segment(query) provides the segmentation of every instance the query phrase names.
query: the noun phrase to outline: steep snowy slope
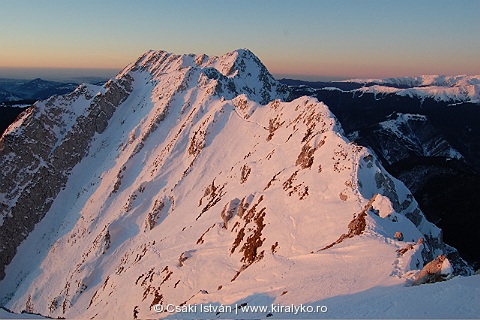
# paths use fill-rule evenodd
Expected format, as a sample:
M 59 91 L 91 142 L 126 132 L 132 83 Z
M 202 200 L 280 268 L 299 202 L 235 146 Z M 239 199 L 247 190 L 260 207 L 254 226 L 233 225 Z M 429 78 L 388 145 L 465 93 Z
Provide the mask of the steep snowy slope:
M 0 280 L 3 276 L 4 268 L 15 254 L 16 248 L 48 210 L 57 194 L 64 185 L 70 172 L 88 153 L 92 138 L 106 129 L 108 122 L 121 102 L 128 98 L 130 102 L 123 112 L 121 123 L 121 135 L 127 134 L 132 139 L 141 137 L 135 141 L 136 153 L 142 148 L 144 142 L 168 113 L 172 103 L 186 94 L 185 103 L 200 103 L 204 97 L 196 97 L 197 92 L 185 92 L 188 87 L 200 86 L 207 95 L 220 95 L 231 98 L 243 91 L 250 99 L 264 103 L 271 100 L 271 96 L 288 97 L 288 91 L 285 86 L 277 84 L 260 61 L 248 51 L 237 51 L 218 58 L 209 58 L 205 56 L 177 56 L 162 52 L 148 52 L 116 78 L 108 82 L 104 88 L 84 84 L 71 94 L 53 98 L 38 103 L 22 115 L 19 120 L 10 126 L 0 140 L 0 163 L 3 169 L 0 174 Z M 143 125 L 134 128 L 129 126 L 141 120 Z M 141 70 L 149 67 L 149 71 Z
M 16 312 L 24 310 L 54 317 L 80 318 L 146 318 L 170 315 L 156 312 L 160 306 L 186 307 L 201 304 L 217 307 L 214 316 L 231 318 L 232 314 L 220 307 L 268 301 L 280 305 L 314 303 L 326 299 L 376 288 L 409 284 L 425 263 L 442 253 L 448 254 L 458 274 L 470 272 L 453 249 L 443 243 L 440 229 L 426 221 L 407 188 L 389 175 L 366 149 L 350 143 L 326 106 L 313 98 L 304 97 L 288 102 L 289 91 L 274 80 L 258 59 L 249 50 L 238 50 L 221 57 L 185 55 L 177 56 L 161 51 L 147 52 L 103 88 L 81 87 L 81 94 L 67 96 L 41 104 L 9 128 L 2 140 L 4 153 L 11 139 L 26 138 L 31 154 L 36 142 L 27 129 L 39 127 L 51 136 L 45 143 L 48 147 L 45 154 L 19 155 L 20 150 L 2 155 L 11 166 L 20 160 L 28 162 L 3 178 L 12 183 L 13 191 L 2 195 L 5 208 L 4 226 L 14 219 L 19 223 L 23 217 L 13 210 L 25 196 L 47 203 L 38 212 L 36 226 L 18 248 L 17 253 L 5 269 L 5 277 L 0 283 L 0 304 Z M 52 175 L 63 174 L 45 196 L 29 184 L 33 179 L 44 188 L 49 186 L 37 172 L 45 168 Z M 93 122 L 96 129 L 79 137 L 82 126 Z M 59 170 L 55 158 L 61 152 L 63 165 Z M 106 96 L 117 87 L 114 101 Z M 192 317 L 187 312 L 174 315 Z

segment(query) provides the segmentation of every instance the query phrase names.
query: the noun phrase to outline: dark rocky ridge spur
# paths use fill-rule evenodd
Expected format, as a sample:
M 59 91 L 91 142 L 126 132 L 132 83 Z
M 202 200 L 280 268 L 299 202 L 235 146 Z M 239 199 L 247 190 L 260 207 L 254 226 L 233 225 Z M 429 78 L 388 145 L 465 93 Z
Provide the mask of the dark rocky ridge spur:
M 349 141 L 340 124 L 326 105 L 311 97 L 304 96 L 294 100 L 288 87 L 276 81 L 257 57 L 248 50 L 237 50 L 218 57 L 202 55 L 176 55 L 161 51 L 148 51 L 103 87 L 84 85 L 71 94 L 39 102 L 8 129 L 1 139 L 0 158 L 4 165 L 0 194 L 3 205 L 1 230 L 3 279 L 0 284 L 0 304 L 18 313 L 24 310 L 52 317 L 83 318 L 113 318 L 117 317 L 152 318 L 168 316 L 154 312 L 157 304 L 185 305 L 202 303 L 252 305 L 261 303 L 298 304 L 367 291 L 380 285 L 388 289 L 412 284 L 422 267 L 442 254 L 453 267 L 446 276 L 471 274 L 472 270 L 451 246 L 443 242 L 441 230 L 425 218 L 411 192 L 385 170 L 375 154 Z M 202 314 L 176 314 L 179 318 L 206 317 Z M 232 318 L 232 314 L 220 313 L 208 317 Z
M 19 114 L 39 100 L 44 100 L 49 98 L 54 95 L 64 95 L 72 92 L 77 88 L 80 83 L 74 82 L 67 82 L 49 81 L 38 78 L 31 80 L 12 79 L 0 78 L 0 133 L 3 133 L 10 124 L 16 119 Z M 85 80 L 95 84 L 103 84 L 107 81 L 103 81 L 99 78 L 92 79 L 86 78 Z

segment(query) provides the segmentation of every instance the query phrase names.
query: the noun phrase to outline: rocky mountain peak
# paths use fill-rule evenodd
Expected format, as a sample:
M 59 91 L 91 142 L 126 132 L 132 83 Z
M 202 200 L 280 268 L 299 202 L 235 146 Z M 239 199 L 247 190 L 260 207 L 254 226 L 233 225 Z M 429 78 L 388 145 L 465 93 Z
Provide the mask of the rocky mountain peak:
M 288 102 L 289 91 L 273 79 L 261 62 L 249 50 L 238 50 L 220 57 L 200 55 L 175 55 L 160 51 L 148 51 L 102 88 L 84 87 L 71 94 L 39 103 L 2 137 L 1 162 L 10 171 L 2 171 L 2 204 L 2 267 L 5 272 L 0 287 L 0 303 L 15 311 L 27 310 L 54 317 L 121 317 L 129 314 L 138 318 L 157 317 L 156 306 L 210 303 L 226 305 L 255 303 L 259 296 L 268 296 L 271 302 L 286 304 L 318 301 L 337 295 L 364 291 L 381 283 L 385 286 L 409 284 L 424 265 L 441 254 L 452 255 L 456 251 L 443 243 L 441 230 L 426 220 L 409 190 L 386 172 L 372 153 L 350 142 L 326 105 L 311 97 L 303 97 Z M 471 272 L 460 258 L 449 258 L 459 274 Z M 37 134 L 48 137 L 40 149 Z M 332 274 L 338 274 L 337 283 L 328 282 Z M 213 316 L 233 317 L 228 313 Z M 177 315 L 191 318 L 192 314 Z

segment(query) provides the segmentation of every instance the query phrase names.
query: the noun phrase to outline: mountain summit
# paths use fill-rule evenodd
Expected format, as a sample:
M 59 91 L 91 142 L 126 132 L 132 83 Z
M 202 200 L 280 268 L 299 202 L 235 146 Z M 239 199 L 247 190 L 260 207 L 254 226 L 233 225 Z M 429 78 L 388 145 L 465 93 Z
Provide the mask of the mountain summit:
M 156 312 L 171 305 L 176 317 L 234 317 L 232 306 L 309 304 L 319 306 L 320 301 L 341 295 L 358 293 L 380 286 L 404 286 L 412 283 L 421 268 L 441 254 L 448 256 L 456 275 L 471 272 L 453 248 L 443 243 L 441 230 L 426 220 L 409 190 L 385 171 L 375 156 L 366 149 L 349 142 L 339 124 L 326 105 L 309 96 L 290 101 L 289 89 L 275 80 L 256 56 L 248 50 L 238 50 L 219 57 L 200 55 L 176 55 L 161 51 L 148 51 L 104 86 L 82 85 L 71 94 L 38 102 L 7 129 L 0 141 L 0 162 L 3 168 L 0 178 L 1 224 L 1 263 L 0 304 L 16 312 L 27 311 L 53 317 L 82 318 L 148 318 L 170 315 Z M 218 306 L 214 309 L 184 311 L 182 306 Z M 255 317 L 271 317 L 274 313 L 254 313 Z

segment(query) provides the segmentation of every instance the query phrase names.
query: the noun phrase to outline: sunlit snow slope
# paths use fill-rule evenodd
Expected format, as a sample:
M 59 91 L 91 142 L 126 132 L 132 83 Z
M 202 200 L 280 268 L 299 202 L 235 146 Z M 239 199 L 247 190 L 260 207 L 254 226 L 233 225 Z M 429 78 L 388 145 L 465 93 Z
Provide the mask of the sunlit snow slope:
M 391 177 L 368 150 L 350 143 L 343 135 L 341 127 L 325 105 L 308 96 L 288 102 L 289 90 L 274 80 L 258 59 L 249 50 L 238 50 L 220 57 L 187 55 L 179 56 L 160 51 L 147 52 L 104 87 L 81 87 L 74 94 L 38 104 L 8 129 L 3 141 L 21 136 L 33 122 L 51 134 L 50 152 L 36 157 L 36 165 L 24 172 L 18 168 L 16 177 L 34 177 L 43 168 L 54 170 L 52 155 L 63 150 L 75 150 L 79 160 L 63 169 L 64 178 L 47 198 L 51 200 L 39 222 L 17 249 L 17 253 L 5 269 L 5 277 L 0 283 L 0 304 L 16 312 L 24 310 L 52 317 L 83 318 L 149 318 L 172 315 L 154 311 L 157 305 L 185 306 L 202 303 L 220 306 L 262 303 L 285 305 L 320 304 L 322 300 L 384 287 L 408 285 L 424 264 L 442 253 L 449 255 L 457 268 L 464 267 L 455 250 L 443 244 L 440 230 L 425 219 L 413 197 L 403 184 Z M 5 208 L 12 207 L 29 189 L 23 184 L 13 184 L 17 193 L 2 193 Z M 97 129 L 81 137 L 72 134 L 82 121 L 94 122 L 103 117 Z M 232 313 L 220 311 L 209 316 L 232 318 Z M 38 123 L 39 118 L 55 117 L 59 121 Z M 18 155 L 5 152 L 2 156 L 14 161 Z M 6 208 L 3 224 L 13 219 Z M 179 313 L 172 316 L 191 318 L 192 313 Z M 396 231 L 403 234 L 403 241 L 394 238 Z M 256 317 L 268 316 L 259 312 Z

